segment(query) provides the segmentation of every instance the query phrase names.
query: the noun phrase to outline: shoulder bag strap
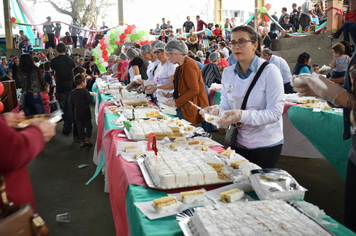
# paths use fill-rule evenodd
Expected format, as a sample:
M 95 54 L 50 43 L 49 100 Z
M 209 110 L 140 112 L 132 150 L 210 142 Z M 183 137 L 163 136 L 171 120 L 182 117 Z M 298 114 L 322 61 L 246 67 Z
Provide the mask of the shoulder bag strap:
M 245 110 L 246 108 L 247 101 L 250 94 L 252 90 L 260 76 L 264 69 L 269 63 L 268 61 L 265 61 L 260 67 L 257 72 L 247 91 L 242 104 L 241 109 L 241 110 Z

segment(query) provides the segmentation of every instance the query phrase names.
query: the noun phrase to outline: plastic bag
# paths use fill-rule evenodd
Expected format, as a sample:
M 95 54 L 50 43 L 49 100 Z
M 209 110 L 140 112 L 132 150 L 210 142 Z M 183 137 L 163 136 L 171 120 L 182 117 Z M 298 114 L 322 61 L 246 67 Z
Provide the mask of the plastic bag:
M 290 201 L 303 200 L 305 193 L 306 189 L 298 184 L 298 182 L 287 172 L 283 170 L 274 168 L 265 168 L 258 170 L 252 170 L 249 178 L 252 186 L 258 196 L 260 200 L 279 199 L 289 200 Z

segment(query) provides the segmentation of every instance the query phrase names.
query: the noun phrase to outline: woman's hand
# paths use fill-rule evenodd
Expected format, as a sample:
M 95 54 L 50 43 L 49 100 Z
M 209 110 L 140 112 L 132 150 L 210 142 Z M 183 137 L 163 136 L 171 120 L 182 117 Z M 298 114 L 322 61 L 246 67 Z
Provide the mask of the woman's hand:
M 223 126 L 227 126 L 231 124 L 235 124 L 239 122 L 240 122 L 241 118 L 241 114 L 242 114 L 241 110 L 228 110 L 230 111 L 225 111 L 217 122 L 218 125 Z
M 205 114 L 213 115 L 214 116 L 218 116 L 219 112 L 219 105 L 216 105 L 212 106 L 206 107 L 199 111 L 199 114 L 203 116 Z
M 165 105 L 173 107 L 174 106 L 176 106 L 175 102 L 172 98 L 172 100 L 169 100 L 164 103 Z
M 17 113 L 7 112 L 9 113 L 5 113 L 4 112 L 3 117 L 7 123 L 8 124 L 11 126 L 12 123 L 16 122 L 16 121 L 25 117 L 23 112 L 21 113 Z
M 172 98 L 173 97 L 173 93 L 167 93 L 167 95 L 166 93 L 164 97 L 168 98 Z
M 149 85 L 145 87 L 145 94 L 152 94 L 157 90 L 157 86 L 151 85 Z

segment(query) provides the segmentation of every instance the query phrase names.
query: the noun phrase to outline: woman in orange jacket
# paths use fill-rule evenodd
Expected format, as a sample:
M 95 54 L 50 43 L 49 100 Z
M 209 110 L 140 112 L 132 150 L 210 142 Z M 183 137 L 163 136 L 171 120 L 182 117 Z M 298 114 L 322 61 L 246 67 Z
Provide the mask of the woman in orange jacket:
M 192 106 L 189 102 L 190 101 L 202 108 L 209 106 L 207 94 L 201 72 L 196 62 L 192 59 L 187 56 L 188 52 L 188 49 L 186 45 L 183 41 L 172 40 L 166 45 L 165 50 L 169 61 L 174 64 L 177 63 L 181 66 L 176 68 L 174 76 L 174 85 L 173 100 L 168 101 L 167 105 L 177 105 L 177 116 L 182 119 L 189 121 L 194 126 L 204 121 L 202 116 L 199 113 L 196 107 Z

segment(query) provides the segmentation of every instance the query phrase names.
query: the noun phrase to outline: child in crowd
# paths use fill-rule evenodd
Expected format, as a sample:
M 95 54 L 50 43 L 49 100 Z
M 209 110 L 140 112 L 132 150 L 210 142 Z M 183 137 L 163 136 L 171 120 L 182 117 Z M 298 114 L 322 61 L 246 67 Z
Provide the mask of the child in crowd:
M 77 127 L 81 144 L 81 147 L 90 146 L 94 146 L 90 141 L 91 136 L 93 127 L 91 121 L 91 117 L 90 104 L 92 100 L 91 96 L 89 92 L 86 88 L 86 81 L 85 76 L 81 74 L 77 74 L 74 78 L 74 82 L 76 87 L 71 93 L 71 105 L 74 112 L 74 117 L 77 124 Z M 85 130 L 86 132 L 86 138 L 85 135 Z
M 73 142 L 81 143 L 79 136 L 77 125 L 77 123 L 75 119 L 74 118 L 73 125 Z M 73 68 L 72 72 L 74 76 L 79 75 L 84 75 L 82 76 L 86 77 L 86 69 L 82 67 L 78 66 L 74 68 Z M 75 81 L 73 80 L 71 84 L 70 90 L 72 91 L 76 88 Z M 74 110 L 73 106 L 72 109 Z
M 331 77 L 331 81 L 335 81 L 334 82 L 339 84 L 343 84 L 345 72 L 347 68 L 348 62 L 349 64 L 350 59 L 348 55 L 345 55 L 345 47 L 342 43 L 337 43 L 332 46 L 332 47 L 334 59 L 333 61 L 329 63 L 330 67 L 334 69 L 333 70 Z
M 320 74 L 319 69 L 319 65 L 315 63 L 312 65 L 312 69 L 311 73 L 313 73 Z
M 47 82 L 46 85 L 42 90 L 41 95 L 43 103 L 44 111 L 45 114 L 47 114 L 51 113 L 51 107 L 54 102 L 55 101 L 50 101 L 49 90 L 50 92 L 50 86 Z

